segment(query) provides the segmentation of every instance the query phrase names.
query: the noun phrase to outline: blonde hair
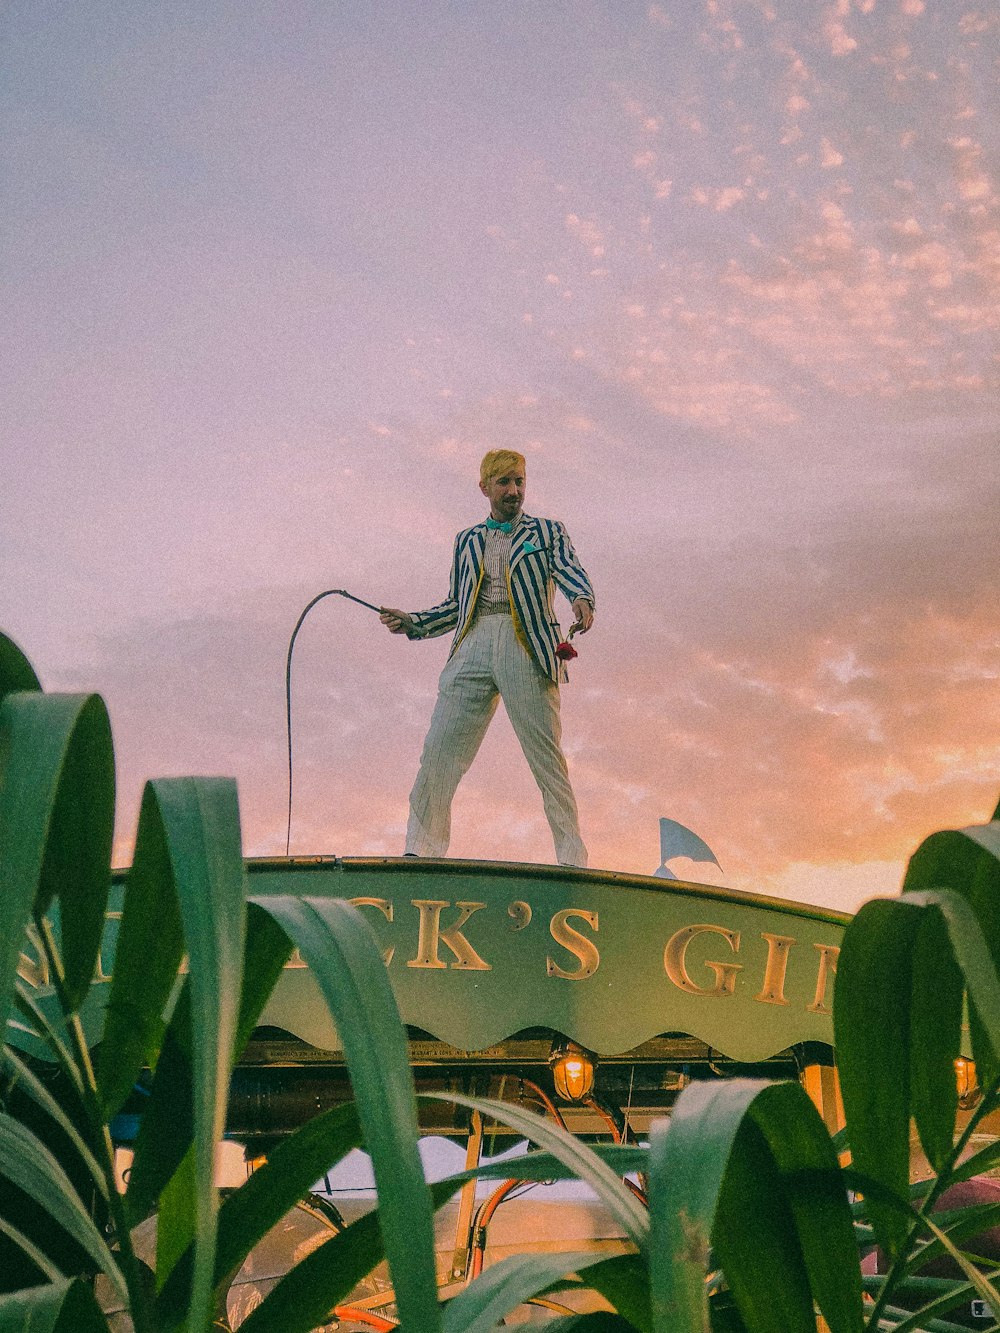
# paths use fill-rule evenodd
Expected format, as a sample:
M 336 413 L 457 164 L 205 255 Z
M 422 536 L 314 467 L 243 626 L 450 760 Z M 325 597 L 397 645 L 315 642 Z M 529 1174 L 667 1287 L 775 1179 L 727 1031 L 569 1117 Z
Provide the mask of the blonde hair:
M 526 465 L 524 456 L 517 452 L 507 449 L 489 451 L 482 459 L 480 471 L 480 483 L 482 484 L 496 477 L 501 476 L 515 468 L 519 468 L 523 471 Z

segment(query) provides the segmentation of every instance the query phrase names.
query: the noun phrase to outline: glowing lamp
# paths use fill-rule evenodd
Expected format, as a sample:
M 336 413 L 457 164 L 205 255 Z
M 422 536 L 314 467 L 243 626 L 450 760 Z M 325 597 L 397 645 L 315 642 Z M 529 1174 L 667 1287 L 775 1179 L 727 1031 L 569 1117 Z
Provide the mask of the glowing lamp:
M 973 1060 L 963 1057 L 958 1057 L 954 1063 L 959 1105 L 964 1109 L 970 1109 L 976 1105 L 982 1095 L 978 1084 L 976 1066 Z
M 592 1091 L 594 1080 L 594 1058 L 590 1052 L 570 1041 L 562 1041 L 555 1044 L 549 1059 L 557 1095 L 564 1101 L 578 1102 L 584 1100 Z

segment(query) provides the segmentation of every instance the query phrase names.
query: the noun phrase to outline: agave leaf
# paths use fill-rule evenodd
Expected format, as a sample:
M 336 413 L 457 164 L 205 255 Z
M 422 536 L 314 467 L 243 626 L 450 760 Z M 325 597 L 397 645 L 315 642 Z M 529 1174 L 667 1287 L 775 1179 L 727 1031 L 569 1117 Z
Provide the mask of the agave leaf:
M 435 1333 L 441 1326 L 437 1301 L 432 1214 L 417 1145 L 418 1135 L 414 1090 L 405 1034 L 375 935 L 356 909 L 341 901 L 275 896 L 259 900 L 296 944 L 320 986 L 340 1037 L 378 1191 L 380 1223 L 402 1323 L 425 1333 Z
M 14 1004 L 24 1021 L 23 1026 L 44 1041 L 52 1052 L 56 1062 L 71 1084 L 81 1105 L 85 1097 L 83 1076 L 60 1031 L 36 1002 L 29 988 L 17 977 L 14 989 Z M 11 1024 L 17 1020 L 11 1019 Z
M 254 1172 L 244 1186 L 228 1197 L 220 1212 L 219 1243 L 216 1278 L 220 1281 L 244 1262 L 251 1249 L 323 1175 L 353 1150 L 362 1146 L 362 1135 L 355 1105 L 347 1104 L 321 1114 L 279 1144 L 265 1165 Z
M 363 1141 L 355 1107 L 349 1104 L 321 1113 L 276 1146 L 266 1164 L 255 1171 L 242 1186 L 227 1197 L 220 1207 L 215 1275 L 217 1293 L 237 1271 L 254 1247 L 334 1164 Z M 190 1284 L 192 1252 L 189 1248 L 182 1261 L 174 1268 L 157 1301 L 158 1312 L 169 1326 L 182 1317 Z
M 11 1047 L 6 1047 L 0 1054 L 0 1065 L 6 1065 L 12 1073 L 13 1079 L 11 1091 L 19 1091 L 32 1100 L 39 1109 L 53 1121 L 65 1135 L 79 1156 L 97 1190 L 106 1201 L 109 1196 L 108 1185 L 104 1173 L 90 1149 L 63 1108 L 34 1072 L 25 1064 Z
M 879 1322 L 879 1327 L 895 1333 L 904 1328 L 918 1329 L 920 1333 L 967 1333 L 968 1325 L 955 1323 L 947 1320 L 930 1317 L 922 1317 L 916 1325 L 909 1317 L 911 1312 L 907 1309 L 889 1304 L 882 1307 L 882 1317 Z M 997 1325 L 990 1323 L 985 1326 L 982 1333 L 992 1333 Z
M 109 1120 L 122 1105 L 144 1065 L 154 1065 L 163 1038 L 165 1007 L 174 987 L 184 949 L 176 876 L 183 868 L 172 855 L 155 787 L 147 782 L 142 797 L 132 866 L 126 876 L 124 899 L 98 1065 L 98 1084 L 105 1115 Z
M 846 1187 L 830 1136 L 811 1099 L 797 1083 L 776 1083 L 763 1090 L 754 1100 L 749 1112 L 765 1139 L 779 1177 L 778 1192 L 785 1195 L 812 1294 L 833 1333 L 854 1333 L 862 1327 L 862 1295 L 856 1243 Z M 736 1247 L 751 1276 L 765 1266 L 746 1230 L 733 1215 L 728 1225 L 722 1212 L 713 1240 L 731 1289 L 735 1291 Z M 731 1198 L 744 1217 L 748 1206 L 738 1190 L 727 1189 L 722 1202 Z M 723 1256 L 728 1245 L 728 1263 Z M 739 1302 L 746 1318 L 746 1306 Z
M 546 1323 L 545 1328 L 552 1333 L 635 1333 L 637 1325 L 620 1315 L 602 1311 L 579 1315 L 561 1317 Z
M 4 869 L 4 892 L 0 899 L 0 1031 L 8 1018 L 23 932 L 32 914 L 42 915 L 56 894 L 66 906 L 61 926 L 65 995 L 71 1010 L 80 1006 L 90 984 L 101 940 L 110 878 L 110 856 L 114 814 L 114 764 L 110 725 L 103 701 L 96 695 L 50 695 L 34 692 L 8 694 L 0 706 L 0 864 Z
M 153 1211 L 159 1197 L 181 1164 L 193 1140 L 193 1114 L 190 989 L 187 980 L 177 1001 L 159 1056 L 149 1098 L 144 1109 L 134 1147 L 134 1155 L 126 1192 L 126 1207 L 131 1225 L 136 1225 Z
M 912 967 L 915 937 L 920 926 L 920 911 L 905 906 L 905 900 L 873 900 L 864 904 L 846 928 L 839 957 L 837 996 L 834 1007 L 835 1044 L 854 1168 L 885 1186 L 892 1195 L 906 1197 L 909 1180 L 909 1152 Z M 895 1259 L 911 1226 L 906 1216 L 877 1198 L 869 1198 L 868 1212 L 883 1250 Z
M 920 918 L 915 937 L 910 1025 L 911 1107 L 932 1165 L 940 1171 L 951 1156 L 957 1106 L 953 1061 L 959 1053 L 963 983 L 978 1018 L 980 1048 L 987 1047 L 1000 1067 L 1000 979 L 976 914 L 966 896 L 953 890 L 913 891 L 894 905 L 895 916 L 916 913 Z
M 636 1254 L 621 1254 L 604 1260 L 588 1269 L 583 1284 L 599 1292 L 629 1324 L 640 1333 L 651 1333 L 652 1327 L 651 1297 L 647 1264 L 643 1256 Z
M 191 1258 L 184 1304 L 190 1303 L 193 1285 L 194 1267 L 198 1251 L 197 1234 L 199 1219 L 196 1211 L 196 1194 L 197 1190 L 195 1145 L 192 1143 L 177 1169 L 160 1194 L 157 1207 L 156 1286 L 159 1291 L 173 1274 L 183 1254 L 190 1252 Z
M 990 824 L 934 833 L 924 841 L 911 858 L 903 883 L 904 893 L 938 889 L 952 889 L 966 897 L 976 914 L 990 949 L 995 967 L 1000 968 L 1000 806 Z M 970 1005 L 970 1023 L 973 1053 L 984 1086 L 993 1083 L 1000 1075 L 1000 1063 L 982 1031 L 975 1005 Z
M 2 1217 L 0 1217 L 0 1234 L 12 1241 L 49 1281 L 56 1282 L 63 1280 L 63 1274 L 51 1258 L 20 1230 Z M 13 1287 L 22 1285 L 16 1282 L 10 1283 L 6 1272 L 0 1281 Z
M 904 905 L 914 904 L 919 907 L 935 909 L 943 918 L 957 963 L 994 1055 L 1000 1060 L 1000 980 L 994 960 L 976 914 L 964 896 L 953 891 L 940 890 L 910 893 L 904 901 Z
M 192 1140 L 190 989 L 186 983 L 176 1004 L 157 1065 L 150 1099 L 142 1119 L 126 1199 L 133 1225 L 149 1214 L 158 1196 L 180 1164 Z M 271 917 L 254 903 L 247 904 L 247 930 L 241 999 L 236 1042 L 236 1056 L 243 1049 L 291 950 L 291 942 Z
M 960 1054 L 964 988 L 961 972 L 955 960 L 953 949 L 936 913 L 925 912 L 915 934 L 912 967 L 910 1086 L 911 1109 L 925 1153 L 935 1173 L 942 1170 L 952 1151 L 958 1100 L 954 1061 Z
M 963 1333 L 967 1333 L 968 1325 L 942 1321 L 939 1317 L 948 1314 L 962 1304 L 970 1301 L 976 1293 L 971 1283 L 949 1283 L 950 1291 L 944 1292 L 922 1305 L 913 1312 L 906 1311 L 905 1315 L 893 1329 L 893 1333 L 917 1333 L 932 1328 L 945 1329 L 950 1333 L 957 1333 L 961 1329 Z M 991 1323 L 984 1326 L 984 1333 L 997 1326 Z M 902 1292 L 899 1288 L 896 1295 Z
M 966 1278 L 975 1289 L 978 1295 L 995 1311 L 1000 1311 L 1000 1292 L 983 1274 L 973 1261 L 960 1250 L 943 1230 L 930 1217 L 923 1215 L 922 1223 L 942 1245 L 954 1262 L 960 1267 Z
M 498 1100 L 469 1097 L 451 1092 L 425 1095 L 431 1098 L 450 1102 L 480 1111 L 517 1130 L 530 1140 L 545 1148 L 569 1167 L 572 1175 L 590 1185 L 618 1220 L 631 1240 L 639 1247 L 645 1247 L 649 1232 L 648 1214 L 643 1205 L 596 1153 L 553 1122 L 525 1109 Z M 515 1160 L 504 1164 L 504 1172 L 512 1177 L 516 1175 Z
M 444 1310 L 443 1333 L 489 1333 L 510 1313 L 530 1298 L 541 1294 L 568 1273 L 580 1273 L 603 1260 L 602 1254 L 591 1251 L 515 1255 L 492 1265 L 448 1302 Z
M 378 1212 L 372 1210 L 307 1255 L 278 1282 L 240 1326 L 241 1333 L 307 1333 L 327 1321 L 330 1310 L 347 1297 L 357 1284 L 385 1258 Z
M 119 1293 L 125 1295 L 123 1278 L 107 1245 L 75 1191 L 64 1170 L 52 1154 L 22 1125 L 4 1112 L 0 1112 L 0 1174 L 42 1207 L 55 1224 L 62 1228 L 84 1251 L 105 1274 Z
M 933 1215 L 935 1225 L 945 1232 L 953 1243 L 970 1241 L 1000 1224 L 1000 1203 L 981 1206 L 968 1206 L 960 1209 L 935 1211 Z M 918 1274 L 925 1265 L 938 1258 L 946 1251 L 939 1242 L 933 1240 L 917 1248 L 908 1256 L 905 1266 L 906 1273 Z
M 445 1178 L 457 1188 L 471 1179 L 514 1179 L 524 1181 L 547 1181 L 580 1178 L 570 1158 L 565 1161 L 550 1152 L 533 1152 L 519 1157 L 484 1163 Z M 618 1178 L 626 1174 L 647 1172 L 649 1163 L 648 1148 L 642 1146 L 599 1144 L 582 1145 L 608 1166 Z M 419 1099 L 451 1100 L 451 1094 L 426 1093 L 419 1095 Z M 495 1103 L 483 1101 L 483 1106 Z
M 951 1172 L 949 1178 L 950 1183 L 956 1183 L 970 1178 L 976 1175 L 983 1174 L 995 1167 L 1000 1160 L 1000 1140 L 995 1140 L 955 1166 Z
M 108 1324 L 86 1282 L 76 1279 L 28 1289 L 0 1297 L 0 1333 L 108 1333 Z
M 241 1333 L 307 1333 L 327 1319 L 330 1310 L 348 1297 L 355 1286 L 386 1257 L 378 1210 L 365 1214 L 306 1256 L 279 1281 L 241 1326 Z M 432 1207 L 438 1208 L 456 1192 L 458 1185 L 454 1178 L 429 1185 Z
M 763 1135 L 747 1114 L 755 1098 L 770 1085 L 758 1080 L 735 1080 L 725 1085 L 692 1084 L 680 1095 L 669 1123 L 654 1123 L 650 1137 L 650 1272 L 654 1329 L 659 1333 L 701 1333 L 710 1323 L 706 1283 L 713 1241 L 732 1259 L 740 1238 L 725 1235 L 735 1215 L 742 1218 L 737 1228 L 746 1240 L 745 1216 L 754 1216 L 752 1235 L 764 1254 L 758 1281 L 767 1284 L 786 1333 L 814 1328 L 806 1280 L 801 1252 L 796 1253 L 794 1227 L 778 1186 L 778 1175 Z M 759 1304 L 745 1287 L 737 1296 L 743 1318 L 748 1319 L 747 1303 L 756 1311 Z M 764 1207 L 760 1215 L 752 1205 L 740 1212 L 742 1194 Z M 757 1325 L 747 1321 L 748 1329 L 782 1327 L 764 1322 Z M 781 1254 L 780 1272 L 774 1269 L 775 1254 Z M 737 1272 L 743 1279 L 743 1264 L 737 1263 Z
M 193 1169 L 189 1174 L 181 1168 L 159 1221 L 157 1276 L 161 1284 L 167 1272 L 158 1252 L 177 1258 L 193 1238 L 195 1247 L 188 1323 L 193 1330 L 208 1324 L 212 1306 L 217 1198 L 214 1180 L 216 1147 L 223 1134 L 231 1063 L 233 1058 L 242 974 L 245 915 L 243 867 L 236 786 L 230 779 L 159 779 L 150 784 L 149 799 L 157 809 L 171 863 L 189 960 L 188 994 L 198 1021 L 190 1025 L 191 1073 L 191 1125 L 193 1132 Z
M 678 1100 L 669 1124 L 655 1124 L 651 1136 L 650 1200 L 651 1204 L 650 1272 L 655 1329 L 700 1333 L 711 1321 L 725 1327 L 724 1310 L 710 1314 L 706 1284 L 712 1250 L 723 1271 L 742 1324 L 752 1333 L 814 1332 L 813 1296 L 819 1303 L 833 1333 L 858 1333 L 862 1326 L 861 1290 L 847 1193 L 830 1138 L 816 1110 L 798 1085 L 735 1079 L 723 1085 L 692 1084 Z
M 331 1309 L 348 1298 L 358 1282 L 385 1259 L 385 1250 L 378 1209 L 365 1214 L 306 1256 L 279 1281 L 241 1326 L 241 1333 L 307 1333 L 327 1319 Z M 428 1187 L 432 1208 L 436 1209 L 448 1201 L 462 1184 L 464 1173 L 432 1184 Z
M 354 1288 L 385 1256 L 377 1210 L 364 1215 L 307 1256 L 281 1279 L 241 1327 L 241 1333 L 306 1333 L 324 1321 L 330 1310 L 348 1297 Z M 589 1269 L 587 1283 L 610 1299 L 625 1306 L 641 1333 L 648 1333 L 648 1284 L 643 1280 L 644 1264 L 640 1256 L 626 1255 L 602 1260 Z M 549 1154 L 537 1154 L 477 1168 L 437 1181 L 429 1187 L 433 1208 L 441 1207 L 469 1179 L 493 1174 L 524 1179 L 548 1179 L 573 1176 L 571 1169 Z
M 41 691 L 41 686 L 39 680 L 29 660 L 13 640 L 0 631 L 0 700 L 9 693 L 25 691 Z

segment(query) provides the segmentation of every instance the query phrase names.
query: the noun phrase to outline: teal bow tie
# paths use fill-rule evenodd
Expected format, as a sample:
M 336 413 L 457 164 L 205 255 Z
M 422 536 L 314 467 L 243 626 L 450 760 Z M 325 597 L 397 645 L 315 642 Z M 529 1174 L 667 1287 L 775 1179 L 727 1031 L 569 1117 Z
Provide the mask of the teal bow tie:
M 509 534 L 513 531 L 513 523 L 497 521 L 490 517 L 486 520 L 486 527 L 491 530 L 497 530 Z

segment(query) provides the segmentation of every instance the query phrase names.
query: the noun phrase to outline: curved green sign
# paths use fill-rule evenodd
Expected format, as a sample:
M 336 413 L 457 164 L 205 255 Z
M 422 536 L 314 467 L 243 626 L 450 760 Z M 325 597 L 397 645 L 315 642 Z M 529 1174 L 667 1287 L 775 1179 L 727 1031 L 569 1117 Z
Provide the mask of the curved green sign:
M 689 1034 L 737 1061 L 760 1061 L 799 1042 L 833 1043 L 831 1006 L 839 945 L 847 917 L 830 911 L 689 883 L 593 870 L 448 860 L 319 858 L 249 862 L 250 894 L 345 898 L 359 906 L 379 936 L 403 1021 L 463 1051 L 480 1051 L 526 1028 L 548 1027 L 603 1055 L 622 1053 L 661 1033 Z M 300 959 L 291 959 L 261 1019 L 321 1049 L 337 1050 L 337 1037 L 313 979 Z

